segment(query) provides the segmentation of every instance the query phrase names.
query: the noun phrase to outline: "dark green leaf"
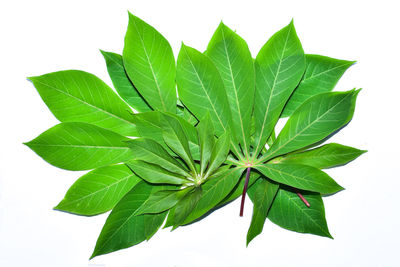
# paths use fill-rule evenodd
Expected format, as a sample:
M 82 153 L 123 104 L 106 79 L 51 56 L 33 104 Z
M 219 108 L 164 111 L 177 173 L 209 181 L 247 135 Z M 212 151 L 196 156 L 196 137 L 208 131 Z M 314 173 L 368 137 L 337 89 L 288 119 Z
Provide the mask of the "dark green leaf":
M 172 220 L 174 220 L 172 224 L 174 229 L 181 225 L 187 217 L 193 210 L 199 201 L 202 195 L 202 189 L 201 187 L 197 187 L 187 194 L 180 200 L 179 201 L 174 208 Z
M 240 196 L 242 195 L 243 190 L 245 182 L 245 179 L 246 173 L 243 173 L 241 179 L 240 177 L 240 181 L 233 189 L 219 204 L 219 206 L 222 206 L 234 200 Z M 251 171 L 248 185 L 248 189 L 250 189 L 255 182 L 260 178 L 260 174 L 257 172 L 252 172 Z
M 220 136 L 215 144 L 213 149 L 211 155 L 208 168 L 207 167 L 206 177 L 207 177 L 213 174 L 213 173 L 226 159 L 230 149 L 230 137 L 229 132 L 225 133 Z
M 201 121 L 198 125 L 197 128 L 199 138 L 200 156 L 200 166 L 201 164 L 200 171 L 201 175 L 203 175 L 211 156 L 213 148 L 215 143 L 214 130 L 211 119 L 209 113 L 207 113 L 207 114 Z
M 165 190 L 159 191 L 152 193 L 149 197 L 136 211 L 133 215 L 150 214 L 155 214 L 160 213 L 167 210 L 171 208 L 177 204 L 179 200 L 183 198 L 187 192 L 189 188 L 182 190 Z

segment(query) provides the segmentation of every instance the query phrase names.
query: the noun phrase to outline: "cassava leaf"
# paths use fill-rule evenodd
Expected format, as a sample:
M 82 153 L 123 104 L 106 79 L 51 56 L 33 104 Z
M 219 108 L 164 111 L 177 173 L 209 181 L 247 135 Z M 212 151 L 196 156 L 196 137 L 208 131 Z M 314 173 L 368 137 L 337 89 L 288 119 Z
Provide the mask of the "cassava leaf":
M 95 215 L 106 212 L 112 209 L 125 194 L 133 188 L 133 186 L 142 180 L 134 174 L 126 165 L 121 164 L 98 168 L 80 177 L 71 187 L 66 194 L 64 198 L 54 209 L 82 215 Z
M 123 62 L 128 76 L 140 93 L 154 110 L 166 111 L 175 113 L 177 100 L 175 85 L 175 61 L 171 47 L 167 40 L 155 29 L 137 17 L 129 13 L 129 23 L 125 38 L 125 43 L 123 51 Z
M 113 92 L 111 88 L 98 78 L 92 74 L 86 72 L 75 70 L 66 70 L 28 78 L 35 86 L 41 97 L 55 117 L 62 122 L 84 122 L 103 127 L 123 135 L 133 136 L 137 136 L 136 128 L 132 120 L 131 113 L 131 108 L 127 105 Z
M 207 169 L 206 176 L 207 177 L 213 174 L 213 173 L 226 159 L 230 149 L 230 136 L 228 132 L 223 134 L 218 138 L 218 139 L 213 148 L 210 158 L 209 165 Z
M 188 191 L 188 188 L 181 190 L 163 190 L 152 193 L 146 201 L 135 211 L 134 215 L 149 214 L 155 214 L 160 213 L 169 209 L 176 205 L 180 199 L 182 199 Z
M 41 134 L 36 138 L 25 144 L 28 146 L 47 162 L 57 167 L 69 170 L 87 170 L 104 166 L 125 161 L 131 158 L 132 154 L 126 143 L 129 139 L 114 132 L 90 124 L 79 122 L 64 122 L 53 127 Z
M 291 96 L 284 109 L 280 117 L 286 117 L 291 115 L 303 103 L 309 98 L 315 95 L 331 91 L 346 70 L 356 62 L 354 61 L 346 61 L 318 55 L 306 55 L 306 70 L 299 84 Z
M 330 168 L 338 166 L 343 165 L 355 159 L 367 151 L 365 150 L 361 150 L 347 146 L 342 145 L 334 143 L 330 143 L 314 149 L 298 153 L 291 153 L 284 156 L 274 159 L 274 161 L 282 163 L 299 164 L 311 166 L 316 168 L 323 169 Z
M 339 185 L 327 174 L 320 170 L 316 168 L 304 165 L 294 164 L 267 164 L 269 163 L 254 167 L 267 177 L 276 182 L 288 185 L 297 188 L 310 191 L 318 192 L 324 194 L 330 194 L 335 193 L 344 189 Z
M 209 113 L 207 113 L 207 114 L 201 121 L 198 125 L 197 128 L 199 140 L 200 154 L 200 174 L 202 175 L 204 172 L 210 159 L 215 142 L 214 131 L 214 130 L 211 119 Z
M 305 70 L 306 63 L 303 49 L 297 35 L 292 21 L 289 25 L 285 27 L 273 35 L 261 49 L 255 60 L 256 84 L 254 107 L 255 130 L 254 157 L 257 157 L 259 152 L 262 150 L 273 130 L 287 101 L 300 80 Z
M 227 94 L 232 116 L 232 124 L 231 129 L 237 139 L 240 143 L 246 157 L 249 159 L 251 117 L 254 99 L 255 81 L 255 74 L 253 60 L 249 49 L 245 41 L 238 35 L 221 22 L 208 45 L 206 52 L 217 68 L 222 78 Z
M 245 183 L 245 179 L 246 173 L 243 173 L 241 178 L 239 182 L 233 189 L 218 205 L 218 206 L 222 206 L 236 199 L 240 196 L 242 195 L 243 189 Z M 257 172 L 251 172 L 250 174 L 248 186 L 248 189 L 250 189 L 255 182 L 259 179 L 260 179 L 260 174 Z
M 180 200 L 179 201 L 174 208 L 172 219 L 172 224 L 174 229 L 181 225 L 187 217 L 193 210 L 199 201 L 202 195 L 202 188 L 200 187 L 195 187 L 192 191 L 187 194 Z
M 125 100 L 129 105 L 139 112 L 144 112 L 153 110 L 151 108 L 133 85 L 127 75 L 123 64 L 123 60 L 121 55 L 115 53 L 102 51 L 101 52 L 106 62 L 108 72 L 111 79 L 116 90 L 121 98 Z

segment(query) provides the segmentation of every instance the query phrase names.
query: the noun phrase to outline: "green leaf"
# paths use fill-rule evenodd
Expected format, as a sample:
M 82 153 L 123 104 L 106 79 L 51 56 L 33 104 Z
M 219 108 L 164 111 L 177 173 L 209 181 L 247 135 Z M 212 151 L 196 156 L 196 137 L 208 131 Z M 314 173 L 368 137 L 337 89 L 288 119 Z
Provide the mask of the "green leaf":
M 134 174 L 126 165 L 121 164 L 98 168 L 80 177 L 70 188 L 63 199 L 54 209 L 82 215 L 95 215 L 106 212 L 112 209 L 125 194 L 133 188 L 141 179 Z
M 276 182 L 288 185 L 297 188 L 310 191 L 318 192 L 324 194 L 330 194 L 335 193 L 344 189 L 339 185 L 327 174 L 320 170 L 316 168 L 304 165 L 294 164 L 267 164 L 269 163 L 254 167 L 267 177 Z
M 255 74 L 253 60 L 249 49 L 245 41 L 238 35 L 221 22 L 208 45 L 206 53 L 212 60 L 221 75 L 227 94 L 232 116 L 232 125 L 231 129 L 240 143 L 246 157 L 249 158 L 251 118 L 254 100 L 255 80 Z
M 140 93 L 150 105 L 153 109 L 175 113 L 176 109 L 177 98 L 175 86 L 175 61 L 171 46 L 165 38 L 155 29 L 137 17 L 129 13 L 129 23 L 125 38 L 125 43 L 123 51 L 123 60 L 126 71 L 130 79 Z
M 243 190 L 245 182 L 245 179 L 246 173 L 243 173 L 240 179 L 240 180 L 233 189 L 218 205 L 218 206 L 222 206 L 234 200 L 240 196 L 242 195 Z M 252 171 L 250 174 L 248 186 L 248 191 L 259 178 L 260 180 L 260 174 L 257 172 Z
M 275 183 L 269 181 L 265 177 L 257 180 L 253 186 L 249 188 L 248 193 L 254 204 L 252 218 L 250 227 L 247 234 L 247 246 L 251 241 L 251 240 L 261 233 L 269 210 L 279 189 L 279 185 Z
M 155 214 L 160 213 L 169 209 L 173 207 L 177 204 L 179 200 L 183 198 L 190 188 L 187 188 L 183 190 L 165 190 L 159 191 L 152 193 L 148 199 L 137 209 L 134 215 L 149 214 Z
M 320 94 L 310 98 L 297 109 L 295 113 L 291 116 L 282 130 L 276 140 L 267 152 L 258 162 L 267 160 L 279 155 L 285 154 L 313 144 L 328 136 L 348 123 L 351 119 L 354 113 L 355 103 L 359 90 L 353 90 L 345 92 L 331 92 Z
M 215 130 L 218 136 L 225 132 L 229 127 L 231 119 L 229 104 L 223 82 L 219 74 L 217 69 L 210 59 L 205 55 L 194 49 L 182 44 L 180 52 L 178 56 L 177 65 L 177 83 L 179 96 L 181 100 L 198 119 L 205 117 L 209 111 Z
M 126 143 L 129 139 L 114 132 L 90 124 L 79 122 L 68 122 L 61 123 L 49 129 L 33 140 L 25 144 L 28 146 L 47 162 L 57 167 L 69 170 L 87 170 L 125 161 L 131 158 L 132 154 Z
M 110 52 L 101 51 L 102 55 L 103 55 L 106 62 L 108 72 L 111 79 L 115 88 L 120 96 L 132 107 L 138 112 L 142 112 L 151 111 L 151 108 L 146 102 L 134 86 L 128 77 L 124 68 L 122 56 L 118 54 Z
M 143 179 L 150 183 L 169 184 L 174 184 L 178 185 L 183 184 L 189 182 L 184 176 L 171 172 L 157 165 L 143 161 L 139 160 L 131 160 L 126 163 L 129 167 L 133 171 Z
M 62 122 L 87 122 L 116 132 L 123 135 L 133 136 L 137 136 L 136 128 L 132 120 L 130 113 L 132 113 L 131 108 L 122 101 L 105 83 L 95 76 L 86 72 L 75 70 L 66 70 L 28 78 L 35 86 L 41 97 L 55 117 Z
M 200 187 L 195 187 L 192 191 L 187 194 L 180 200 L 179 201 L 174 208 L 173 214 L 172 218 L 173 222 L 172 224 L 174 229 L 181 225 L 187 217 L 194 209 L 198 202 L 199 202 L 202 195 L 202 188 Z
M 259 152 L 262 150 L 273 130 L 287 101 L 303 75 L 306 66 L 304 53 L 300 42 L 298 38 L 292 21 L 290 24 L 274 34 L 262 48 L 255 59 L 256 85 L 254 107 L 255 131 L 254 157 L 257 157 Z
M 130 140 L 127 144 L 132 151 L 133 156 L 132 158 L 136 160 L 140 160 L 159 165 L 165 169 L 171 172 L 184 176 L 188 175 L 188 173 L 184 166 L 175 159 L 170 155 L 168 153 L 160 144 L 155 141 L 151 139 L 145 138 L 139 138 L 132 140 Z
M 197 127 L 198 136 L 199 140 L 200 154 L 200 166 L 201 164 L 200 171 L 202 176 L 209 162 L 212 152 L 215 143 L 214 130 L 211 119 L 209 113 L 207 113 L 207 114 L 200 122 Z
M 183 223 L 183 224 L 187 224 L 195 220 L 203 215 L 212 209 L 224 199 L 232 190 L 238 182 L 244 169 L 242 168 L 234 168 L 232 169 L 228 169 L 221 172 L 217 172 L 213 177 L 210 177 L 208 181 L 201 185 L 202 189 L 202 194 L 201 198 L 193 210 Z
M 143 181 L 137 184 L 132 190 L 127 193 L 115 207 L 109 215 L 97 241 L 94 251 L 91 258 L 126 248 L 130 247 L 150 238 L 159 228 L 163 222 L 167 214 L 167 211 L 160 214 L 148 214 L 136 216 L 134 215 L 137 209 L 148 199 L 152 192 L 154 192 L 163 187 L 158 187 L 152 186 Z
M 192 115 L 188 109 L 182 106 L 177 106 L 177 115 L 184 119 L 184 120 L 188 122 L 192 125 L 195 126 L 198 122 L 198 120 Z
M 299 164 L 311 166 L 316 168 L 323 169 L 334 167 L 346 164 L 351 161 L 355 159 L 367 151 L 358 149 L 343 145 L 334 143 L 330 143 L 314 149 L 298 153 L 293 153 L 274 159 L 274 163 L 276 161 L 282 163 Z
M 299 84 L 291 96 L 284 109 L 280 117 L 286 117 L 292 115 L 297 108 L 309 98 L 315 95 L 331 91 L 335 86 L 343 74 L 349 67 L 355 63 L 355 61 L 348 61 L 336 59 L 318 55 L 306 55 L 306 70 Z
M 205 176 L 207 177 L 213 174 L 213 173 L 226 159 L 230 149 L 230 135 L 227 131 L 227 133 L 222 134 L 218 139 L 213 148 L 210 159 L 208 168 Z
M 321 236 L 332 238 L 330 234 L 326 223 L 324 205 L 320 194 L 302 191 L 299 191 L 309 203 L 311 207 L 307 207 L 297 195 L 290 188 L 280 188 L 277 194 L 267 217 L 274 223 L 286 229 L 302 233 L 309 233 Z

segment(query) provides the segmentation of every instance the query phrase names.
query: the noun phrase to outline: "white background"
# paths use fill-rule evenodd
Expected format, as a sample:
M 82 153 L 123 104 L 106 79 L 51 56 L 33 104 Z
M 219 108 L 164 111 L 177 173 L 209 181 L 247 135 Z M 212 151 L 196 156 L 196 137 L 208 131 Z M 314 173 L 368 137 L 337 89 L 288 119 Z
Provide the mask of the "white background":
M 0 266 L 66 266 L 70 267 L 93 266 L 293 266 L 398 266 L 399 230 L 399 122 L 400 39 L 397 1 L 308 1 L 142 1 L 37 1 L 3 1 L 0 7 L 0 95 Z M 209 39 L 221 20 L 240 34 L 247 41 L 254 56 L 272 34 L 289 23 L 292 17 L 305 51 L 359 62 L 348 70 L 337 86 L 336 91 L 362 87 L 353 121 L 330 140 L 363 149 L 369 149 L 368 153 L 344 167 L 328 171 L 347 190 L 325 199 L 328 224 L 335 240 L 287 231 L 267 222 L 261 235 L 246 248 L 245 239 L 251 216 L 250 200 L 246 202 L 245 217 L 239 219 L 239 201 L 235 202 L 194 225 L 180 228 L 172 233 L 167 230 L 159 231 L 150 242 L 88 261 L 107 215 L 88 218 L 71 215 L 52 210 L 70 186 L 82 174 L 58 169 L 48 164 L 21 143 L 32 139 L 57 122 L 26 77 L 67 69 L 81 69 L 95 74 L 111 85 L 103 59 L 98 49 L 121 52 L 128 19 L 127 10 L 151 24 L 167 38 L 177 55 L 181 41 L 200 50 L 204 50 Z

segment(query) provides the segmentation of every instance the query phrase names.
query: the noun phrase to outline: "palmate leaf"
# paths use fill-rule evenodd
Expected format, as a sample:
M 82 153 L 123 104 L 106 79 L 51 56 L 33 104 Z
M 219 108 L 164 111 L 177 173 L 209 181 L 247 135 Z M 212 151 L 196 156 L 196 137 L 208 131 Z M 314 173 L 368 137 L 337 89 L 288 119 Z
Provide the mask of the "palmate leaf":
M 28 78 L 35 86 L 41 97 L 55 117 L 62 122 L 85 122 L 105 128 L 127 136 L 137 136 L 136 128 L 132 120 L 131 111 L 130 107 L 123 102 L 105 83 L 95 76 L 86 72 L 74 70 L 66 70 Z
M 80 177 L 71 187 L 66 194 L 64 198 L 54 209 L 82 215 L 95 215 L 106 212 L 112 209 L 125 194 L 133 188 L 133 186 L 142 180 L 134 174 L 126 165 L 122 164 L 118 165 L 114 165 L 98 168 Z
M 129 23 L 125 38 L 125 43 L 123 53 L 123 62 L 128 76 L 142 96 L 143 96 L 153 109 L 175 113 L 176 109 L 177 99 L 175 85 L 175 61 L 171 47 L 167 40 L 155 29 L 137 17 L 129 13 Z
M 208 45 L 206 52 L 217 68 L 222 78 L 227 94 L 232 116 L 232 124 L 231 129 L 237 139 L 240 143 L 245 155 L 249 160 L 251 117 L 254 99 L 255 81 L 255 76 L 253 60 L 246 42 L 238 35 L 221 22 Z
M 197 128 L 199 140 L 200 156 L 200 174 L 202 175 L 204 172 L 210 159 L 215 142 L 214 131 L 214 130 L 211 119 L 209 113 L 207 113 L 207 114 L 201 121 L 198 125 Z
M 25 144 L 28 146 L 40 156 L 49 163 L 57 167 L 69 170 L 87 170 L 125 161 L 131 158 L 132 154 L 126 143 L 129 139 L 114 132 L 90 124 L 79 122 L 68 122 L 61 123 L 51 128 L 43 133 L 33 140 Z

